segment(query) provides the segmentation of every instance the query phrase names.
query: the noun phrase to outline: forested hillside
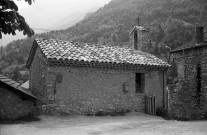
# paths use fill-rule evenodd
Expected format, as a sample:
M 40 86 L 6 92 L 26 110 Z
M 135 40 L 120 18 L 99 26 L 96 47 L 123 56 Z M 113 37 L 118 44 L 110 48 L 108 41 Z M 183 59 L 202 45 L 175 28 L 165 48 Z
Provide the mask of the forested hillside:
M 110 3 L 101 8 L 96 12 L 87 16 L 80 22 L 76 24 L 76 25 L 64 30 L 50 32 L 39 35 L 35 35 L 35 37 L 52 38 L 64 40 L 70 40 L 84 42 L 88 42 L 112 45 L 117 45 L 121 46 L 128 45 L 129 39 L 129 31 L 135 26 L 137 17 L 140 16 L 141 18 L 141 24 L 150 30 L 150 37 L 155 44 L 155 54 L 157 55 L 166 54 L 169 49 L 160 50 L 160 48 L 165 48 L 165 46 L 178 46 L 194 40 L 194 30 L 196 25 L 206 25 L 207 21 L 207 0 L 112 0 Z M 24 66 L 26 62 L 34 37 L 32 38 L 28 38 L 24 40 L 18 40 L 11 43 L 6 47 L 0 49 L 0 73 L 7 75 L 16 80 L 27 80 L 27 75 L 21 76 L 18 71 L 25 71 Z

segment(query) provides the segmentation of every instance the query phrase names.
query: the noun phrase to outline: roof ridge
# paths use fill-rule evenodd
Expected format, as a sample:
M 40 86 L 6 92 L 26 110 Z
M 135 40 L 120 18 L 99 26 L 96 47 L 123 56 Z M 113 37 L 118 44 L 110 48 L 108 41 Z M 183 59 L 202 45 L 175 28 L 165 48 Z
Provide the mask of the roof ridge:
M 49 41 L 53 40 L 54 41 L 60 41 L 70 43 L 75 43 L 76 44 L 77 43 L 89 45 L 99 47 L 97 46 L 104 47 L 109 47 L 122 49 L 126 49 L 130 51 L 139 52 L 147 54 L 154 56 L 155 55 L 153 55 L 149 53 L 138 50 L 134 50 L 131 48 L 126 46 L 122 47 L 124 46 L 117 46 L 119 45 L 115 46 L 110 45 L 106 44 L 108 45 L 103 45 L 96 43 L 87 43 L 83 42 L 71 41 L 62 40 L 54 39 L 48 39 L 50 40 L 42 38 L 37 38 L 40 39 Z M 36 37 L 35 41 L 37 39 Z
M 133 50 L 133 49 L 129 48 L 131 47 L 123 46 L 119 46 L 117 45 L 115 46 L 107 44 L 103 45 L 98 43 L 91 43 L 85 42 L 71 41 L 63 40 L 55 39 L 51 39 L 39 38 L 35 38 L 35 40 L 38 39 L 50 41 L 52 40 L 53 41 L 58 41 L 72 43 L 77 43 L 90 45 L 95 46 L 100 46 L 111 47 L 118 48 L 129 49 Z M 134 50 L 135 51 L 140 51 L 138 50 Z

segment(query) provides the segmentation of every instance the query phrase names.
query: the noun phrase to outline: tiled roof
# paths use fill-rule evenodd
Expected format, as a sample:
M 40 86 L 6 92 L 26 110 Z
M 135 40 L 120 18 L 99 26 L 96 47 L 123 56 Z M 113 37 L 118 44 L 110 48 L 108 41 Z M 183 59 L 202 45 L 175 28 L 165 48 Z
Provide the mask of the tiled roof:
M 178 47 L 177 47 L 170 52 L 172 53 L 177 52 L 188 49 L 193 49 L 193 48 L 207 46 L 207 41 L 205 41 L 199 44 L 194 43 L 196 42 L 190 42 Z
M 32 95 L 32 93 L 28 90 L 26 90 L 20 86 L 20 84 L 12 80 L 7 77 L 4 76 L 0 74 L 0 82 L 4 83 L 5 85 L 10 86 L 11 89 L 9 89 L 14 91 L 12 92 L 20 93 L 27 96 L 28 98 L 29 96 L 32 100 L 36 100 L 36 97 Z
M 66 63 L 70 61 L 76 62 L 95 63 L 99 63 L 110 64 L 114 65 L 119 64 L 119 65 L 126 64 L 140 66 L 140 65 L 145 66 L 167 67 L 171 66 L 170 65 L 153 55 L 139 51 L 135 50 L 137 51 L 127 48 L 119 47 L 103 46 L 85 43 L 72 42 L 66 41 L 54 40 L 36 39 L 35 41 L 37 44 L 41 49 L 47 60 L 48 58 L 49 62 L 55 62 L 57 63 L 62 61 L 62 63 Z M 37 47 L 32 47 L 35 48 Z M 30 59 L 31 55 L 29 58 Z

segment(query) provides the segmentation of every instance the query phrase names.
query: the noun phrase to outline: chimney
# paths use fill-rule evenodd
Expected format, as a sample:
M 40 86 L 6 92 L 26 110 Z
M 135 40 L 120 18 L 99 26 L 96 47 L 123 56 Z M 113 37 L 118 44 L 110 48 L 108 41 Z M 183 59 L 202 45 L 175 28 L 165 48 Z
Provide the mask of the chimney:
M 196 43 L 199 44 L 203 42 L 204 42 L 204 36 L 203 27 L 201 26 L 197 27 L 196 28 Z

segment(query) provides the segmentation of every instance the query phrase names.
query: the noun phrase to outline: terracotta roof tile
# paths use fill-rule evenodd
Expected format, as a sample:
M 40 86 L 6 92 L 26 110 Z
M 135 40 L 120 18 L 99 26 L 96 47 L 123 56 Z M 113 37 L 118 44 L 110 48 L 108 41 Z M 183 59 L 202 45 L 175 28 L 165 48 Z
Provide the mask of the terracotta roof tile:
M 75 42 L 63 41 L 55 40 L 35 39 L 35 40 L 47 59 L 59 61 L 63 61 L 64 60 L 68 61 L 70 60 L 75 61 L 92 62 L 96 62 L 100 63 L 102 62 L 106 63 L 123 64 L 141 65 L 150 66 L 156 66 L 169 67 L 170 65 L 153 55 L 143 52 L 137 50 L 133 50 L 129 48 L 117 47 L 107 46 L 103 46 L 92 44 Z

